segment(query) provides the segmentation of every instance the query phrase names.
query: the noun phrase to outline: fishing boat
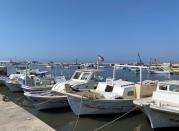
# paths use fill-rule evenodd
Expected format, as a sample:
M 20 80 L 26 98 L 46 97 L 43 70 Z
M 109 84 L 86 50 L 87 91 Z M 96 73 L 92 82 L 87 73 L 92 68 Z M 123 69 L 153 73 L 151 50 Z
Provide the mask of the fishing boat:
M 64 94 L 54 91 L 49 90 L 45 92 L 34 91 L 32 92 L 25 92 L 24 94 L 32 103 L 34 107 L 38 110 L 43 110 L 57 108 L 61 108 L 68 107 L 68 103 L 67 98 Z
M 7 66 L 2 66 L 1 64 L 0 69 L 0 76 L 7 76 Z
M 22 88 L 24 92 L 40 91 L 46 91 L 51 89 L 55 83 L 55 80 L 52 78 L 40 78 L 33 75 L 30 75 L 32 83 L 31 81 L 31 84 L 27 84 L 27 83 L 24 85 L 22 85 Z
M 152 97 L 136 100 L 135 99 L 134 104 L 138 106 L 143 111 L 150 121 L 151 127 L 154 128 L 158 128 L 175 127 L 179 127 L 179 80 L 171 80 L 167 81 L 163 81 L 159 82 L 156 90 L 153 94 Z
M 130 82 L 122 80 L 115 80 L 114 78 L 115 72 L 115 68 L 113 74 L 113 79 L 106 79 L 106 82 L 99 82 L 97 88 L 95 89 L 83 91 L 74 91 L 73 89 L 69 89 L 69 85 L 66 91 L 66 95 L 68 96 L 68 101 L 71 108 L 73 112 L 77 115 L 84 115 L 103 114 L 124 113 L 130 110 L 134 107 L 133 100 L 138 98 L 147 96 L 151 96 L 153 91 L 156 89 L 156 82 L 147 83 L 149 84 L 147 86 L 145 82 L 140 81 L 140 84 L 135 84 L 134 82 Z M 135 67 L 140 69 L 140 74 L 142 74 L 141 69 L 146 67 L 138 66 L 136 66 Z M 123 65 L 116 65 L 113 67 L 121 66 L 125 66 Z M 127 67 L 134 67 L 135 66 L 129 66 Z M 141 76 L 139 80 L 142 80 Z
M 77 90 L 90 89 L 96 87 L 98 81 L 100 77 L 99 76 L 101 71 L 93 69 L 84 69 L 80 70 L 76 70 L 75 72 L 72 76 L 70 80 L 64 82 L 60 82 L 54 85 L 50 91 L 45 92 L 41 93 L 37 92 L 25 92 L 24 95 L 29 99 L 30 99 L 37 110 L 41 110 L 55 108 L 67 107 L 68 106 L 67 96 L 63 94 L 65 91 L 65 89 L 66 85 L 70 85 L 73 89 Z
M 0 76 L 0 85 L 6 86 L 6 80 L 9 79 L 8 77 L 4 76 Z
M 7 66 L 2 66 L 1 64 L 0 69 L 0 85 L 5 85 L 5 82 L 7 78 Z
M 22 86 L 24 83 L 25 85 L 25 81 L 29 78 L 26 78 L 27 76 L 23 74 L 12 74 L 8 77 L 10 78 L 8 80 L 7 78 L 5 84 L 9 89 L 10 90 L 13 92 L 19 92 L 23 91 Z
M 29 84 L 22 85 L 22 88 L 24 92 L 33 92 L 37 91 L 40 92 L 44 92 L 48 90 L 51 90 L 53 86 L 57 83 L 61 83 L 66 81 L 65 76 L 49 77 L 44 77 L 40 78 L 36 76 L 32 75 L 30 75 L 32 82 L 29 86 Z
M 69 92 L 67 93 L 68 97 L 68 101 L 70 105 L 71 108 L 76 115 L 83 115 L 98 114 L 102 114 L 121 113 L 126 112 L 132 108 L 133 107 L 134 107 L 132 99 L 133 100 L 135 96 L 134 92 L 135 90 L 135 85 L 134 83 L 120 80 L 113 82 L 113 85 L 109 85 L 107 82 L 100 82 L 95 90 L 74 92 Z

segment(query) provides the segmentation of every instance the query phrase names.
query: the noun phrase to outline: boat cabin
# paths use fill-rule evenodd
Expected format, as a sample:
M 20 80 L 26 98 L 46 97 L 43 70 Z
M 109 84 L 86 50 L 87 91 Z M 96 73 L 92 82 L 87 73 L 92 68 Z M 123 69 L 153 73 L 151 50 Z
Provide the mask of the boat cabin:
M 78 69 L 80 70 L 76 70 L 72 76 L 70 80 L 69 80 L 53 87 L 52 90 L 55 91 L 61 92 L 61 91 L 65 89 L 65 85 L 68 84 L 74 89 L 92 89 L 96 88 L 98 82 L 102 80 L 103 80 L 103 78 L 100 74 L 101 70 L 93 69 Z
M 172 103 L 179 104 L 179 80 L 171 80 L 167 81 L 163 81 L 158 83 L 157 89 L 153 94 L 152 99 L 156 101 L 163 101 L 167 103 Z
M 5 66 L 0 66 L 0 76 L 7 76 L 7 67 Z
M 151 67 L 150 69 L 158 71 L 163 71 L 165 70 L 161 67 Z
M 85 69 L 87 70 L 84 69 L 82 70 L 76 70 L 74 74 L 72 75 L 71 80 L 76 81 L 81 81 L 81 82 L 85 81 L 85 82 L 93 80 L 91 81 L 98 81 L 103 79 L 102 76 L 100 76 L 99 72 L 102 72 L 100 70 L 92 69 Z
M 99 82 L 97 87 L 95 91 L 98 93 L 102 94 L 105 97 L 103 98 L 110 99 L 123 99 L 121 98 L 127 99 L 131 99 L 135 98 L 135 84 L 132 82 L 125 81 L 121 80 L 118 80 L 112 81 L 112 83 L 108 80 L 105 82 Z

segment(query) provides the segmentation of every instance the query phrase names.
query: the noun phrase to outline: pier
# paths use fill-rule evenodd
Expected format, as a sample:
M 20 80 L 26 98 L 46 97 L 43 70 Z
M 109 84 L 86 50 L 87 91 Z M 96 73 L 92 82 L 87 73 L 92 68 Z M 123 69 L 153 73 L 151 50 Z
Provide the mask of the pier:
M 4 99 L 3 95 L 0 94 L 0 126 L 0 130 L 5 131 L 55 131 L 55 130 L 36 117 L 31 114 L 25 110 L 14 103 L 10 101 L 2 100 Z

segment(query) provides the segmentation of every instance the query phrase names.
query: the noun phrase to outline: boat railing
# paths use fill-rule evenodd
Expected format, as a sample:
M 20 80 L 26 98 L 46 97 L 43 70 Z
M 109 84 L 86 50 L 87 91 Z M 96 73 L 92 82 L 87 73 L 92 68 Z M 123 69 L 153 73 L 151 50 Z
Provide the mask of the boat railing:
M 116 68 L 123 67 L 135 68 L 140 69 L 140 84 L 142 84 L 142 69 L 146 69 L 150 68 L 146 66 L 142 66 L 128 65 L 124 65 L 116 64 L 114 65 L 113 74 L 113 80 L 115 80 L 115 74 Z

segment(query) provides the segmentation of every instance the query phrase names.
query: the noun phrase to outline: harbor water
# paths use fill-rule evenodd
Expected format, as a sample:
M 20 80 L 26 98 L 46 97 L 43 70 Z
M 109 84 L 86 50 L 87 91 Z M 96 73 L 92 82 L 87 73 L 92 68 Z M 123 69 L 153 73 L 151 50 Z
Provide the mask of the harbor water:
M 71 108 L 54 109 L 52 110 L 38 111 L 32 106 L 31 102 L 24 97 L 23 93 L 13 93 L 9 91 L 6 87 L 2 86 L 0 88 L 0 93 L 5 95 L 9 97 L 10 101 L 11 100 L 25 109 L 36 116 L 43 121 L 49 125 L 53 128 L 58 131 L 72 131 L 76 122 L 77 118 L 70 109 Z M 125 131 L 152 131 L 152 130 L 148 121 L 146 117 L 143 113 L 139 111 L 134 111 L 136 112 L 132 112 L 126 116 L 110 125 L 102 129 L 102 131 L 118 131 L 116 130 Z M 92 131 L 101 126 L 119 117 L 122 114 L 116 114 L 114 115 L 100 115 L 86 116 L 80 117 L 77 125 L 75 129 L 77 131 Z M 73 67 L 66 69 L 60 68 L 62 67 L 47 68 L 43 66 L 36 65 L 32 65 L 34 66 L 30 67 L 35 69 L 38 68 L 41 70 L 48 70 L 52 76 L 64 75 L 68 78 L 71 78 L 70 77 L 77 68 L 78 67 Z M 126 69 L 127 70 L 117 70 L 116 73 L 116 79 L 128 79 L 129 81 L 138 82 L 140 78 L 139 79 L 139 74 L 133 71 L 130 71 Z M 154 74 L 152 75 L 148 73 L 148 72 L 144 70 L 143 73 L 143 80 L 165 80 L 169 78 L 169 76 L 165 74 Z M 103 77 L 104 81 L 107 78 L 112 77 L 113 72 L 112 68 L 103 68 Z M 13 73 L 15 72 L 15 66 L 10 66 L 12 67 L 8 67 L 9 71 Z M 173 75 L 170 76 L 171 79 L 179 79 L 179 75 Z

